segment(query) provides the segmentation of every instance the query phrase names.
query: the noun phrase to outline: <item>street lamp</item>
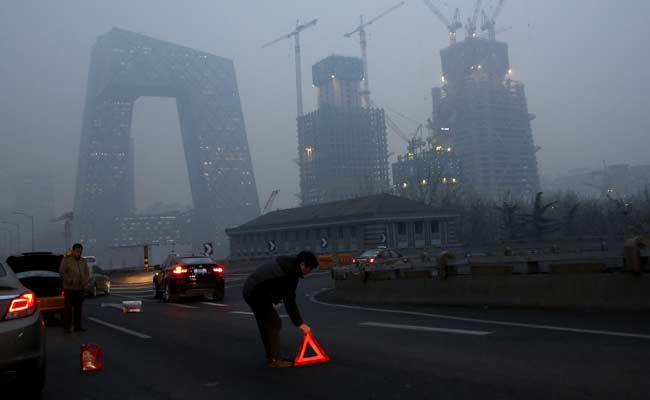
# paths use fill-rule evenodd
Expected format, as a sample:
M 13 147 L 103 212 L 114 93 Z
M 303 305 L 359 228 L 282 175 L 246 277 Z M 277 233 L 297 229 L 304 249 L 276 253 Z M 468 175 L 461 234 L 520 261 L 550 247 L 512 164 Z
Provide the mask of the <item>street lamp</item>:
M 34 227 L 34 217 L 33 215 L 22 212 L 13 212 L 13 214 L 27 217 L 31 219 L 31 251 L 34 252 L 34 238 L 35 234 Z
M 13 236 L 14 232 L 11 230 L 7 228 L 4 228 L 0 230 L 0 232 L 6 232 L 8 240 L 7 241 L 7 248 L 9 252 L 10 253 L 11 253 L 15 250 L 12 250 L 13 246 Z M 4 249 L 4 244 L 3 247 Z
M 19 253 L 20 251 L 21 246 L 20 243 L 20 235 L 21 237 L 20 230 L 20 224 L 12 222 L 6 221 L 0 221 L 0 223 L 6 224 L 9 225 L 14 225 L 12 226 L 16 227 L 17 233 L 17 247 Z

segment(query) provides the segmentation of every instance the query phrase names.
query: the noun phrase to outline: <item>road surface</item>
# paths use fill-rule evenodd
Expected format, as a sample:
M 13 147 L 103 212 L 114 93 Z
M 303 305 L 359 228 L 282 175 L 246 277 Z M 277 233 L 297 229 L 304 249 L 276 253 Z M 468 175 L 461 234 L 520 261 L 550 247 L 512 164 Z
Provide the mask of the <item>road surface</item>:
M 84 317 L 87 332 L 64 335 L 61 326 L 48 326 L 48 372 L 44 399 L 357 399 L 595 399 L 650 399 L 650 320 L 647 313 L 610 313 L 571 311 L 431 307 L 370 307 L 332 304 L 328 290 L 333 285 L 327 273 L 314 274 L 300 283 L 298 300 L 305 321 L 312 326 L 314 334 L 332 360 L 327 364 L 285 369 L 266 368 L 263 350 L 255 322 L 240 293 L 246 273 L 228 274 L 226 297 L 220 305 L 191 299 L 174 305 L 152 299 L 150 285 L 116 286 L 112 295 L 85 301 Z M 97 372 L 79 373 L 79 350 L 81 343 L 100 343 L 104 357 L 104 370 Z M 302 337 L 285 316 L 282 340 L 285 355 L 294 357 Z M 143 299 L 143 309 L 141 314 L 124 314 L 115 306 L 128 298 Z

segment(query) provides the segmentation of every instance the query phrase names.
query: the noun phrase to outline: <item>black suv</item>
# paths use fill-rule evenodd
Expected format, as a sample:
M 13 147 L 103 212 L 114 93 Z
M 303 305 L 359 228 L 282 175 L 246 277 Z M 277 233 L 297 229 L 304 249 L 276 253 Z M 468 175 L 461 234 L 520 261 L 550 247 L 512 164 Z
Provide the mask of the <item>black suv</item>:
M 154 296 L 166 302 L 176 302 L 180 296 L 186 297 L 211 296 L 213 301 L 223 301 L 225 291 L 224 268 L 208 257 L 202 256 L 190 256 L 170 255 L 160 267 L 160 269 L 153 278 L 153 284 Z

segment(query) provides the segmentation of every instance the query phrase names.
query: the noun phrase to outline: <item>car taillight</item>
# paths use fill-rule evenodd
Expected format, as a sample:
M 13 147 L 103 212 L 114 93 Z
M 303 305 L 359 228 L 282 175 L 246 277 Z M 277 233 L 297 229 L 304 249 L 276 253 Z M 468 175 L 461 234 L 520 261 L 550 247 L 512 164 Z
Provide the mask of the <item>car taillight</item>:
M 188 270 L 187 268 L 183 268 L 183 266 L 179 265 L 178 265 L 172 270 L 172 274 L 179 275 L 184 274 L 188 272 Z
M 375 259 L 374 258 L 370 258 L 369 261 L 370 263 L 374 263 L 375 261 Z
M 13 299 L 10 304 L 4 317 L 5 320 L 9 320 L 21 318 L 29 316 L 35 313 L 37 309 L 37 304 L 35 294 L 32 292 L 26 292 Z
M 352 260 L 352 263 L 357 263 L 357 261 L 354 257 Z
M 217 265 L 213 267 L 212 271 L 215 273 L 219 274 L 223 274 L 224 272 L 224 268 L 222 266 L 218 265 Z

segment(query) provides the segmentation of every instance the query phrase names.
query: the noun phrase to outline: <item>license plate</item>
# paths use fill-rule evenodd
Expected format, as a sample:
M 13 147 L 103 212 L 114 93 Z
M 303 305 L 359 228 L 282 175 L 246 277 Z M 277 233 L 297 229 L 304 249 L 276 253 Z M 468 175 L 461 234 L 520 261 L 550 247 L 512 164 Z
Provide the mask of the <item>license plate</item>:
M 194 272 L 196 275 L 202 275 L 207 274 L 207 269 L 203 269 L 205 268 L 201 269 L 195 269 Z

